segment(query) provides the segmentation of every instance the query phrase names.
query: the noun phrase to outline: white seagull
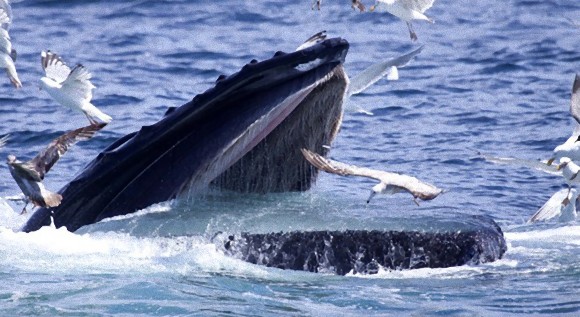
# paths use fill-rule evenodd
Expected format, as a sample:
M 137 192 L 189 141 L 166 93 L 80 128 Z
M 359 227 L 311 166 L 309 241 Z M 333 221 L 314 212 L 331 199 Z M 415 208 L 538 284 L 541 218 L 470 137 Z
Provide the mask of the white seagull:
M 26 213 L 26 207 L 30 201 L 36 206 L 43 207 L 55 207 L 59 205 L 62 199 L 61 195 L 50 191 L 45 188 L 42 182 L 46 174 L 51 168 L 68 149 L 72 145 L 79 141 L 90 139 L 96 132 L 103 128 L 107 124 L 101 124 L 91 125 L 68 132 L 52 141 L 47 148 L 42 151 L 34 158 L 27 162 L 21 162 L 13 155 L 8 155 L 7 162 L 11 174 L 25 196 L 26 200 L 22 213 Z
M 300 149 L 307 161 L 317 168 L 326 172 L 343 176 L 359 176 L 372 178 L 381 182 L 374 186 L 367 201 L 368 204 L 374 195 L 379 194 L 394 194 L 402 192 L 408 192 L 414 197 L 414 201 L 418 206 L 417 199 L 426 200 L 432 200 L 444 191 L 430 184 L 421 181 L 417 178 L 405 175 L 349 165 L 339 162 L 327 159 L 313 152 L 306 149 Z
M 14 63 L 16 60 L 17 54 L 16 50 L 12 47 L 11 40 L 8 32 L 12 22 L 12 11 L 9 2 L 6 0 L 0 0 L 0 67 L 4 68 L 12 84 L 17 88 L 23 87 L 20 80 L 19 80 Z
M 398 68 L 401 68 L 405 66 L 416 56 L 423 51 L 424 46 L 420 46 L 420 47 L 410 52 L 391 59 L 373 64 L 355 76 L 349 79 L 346 94 L 346 99 L 349 99 L 353 95 L 359 94 L 386 76 L 387 80 L 399 80 Z M 326 31 L 322 31 L 313 35 L 297 48 L 296 51 L 302 50 L 324 41 L 327 37 Z M 373 115 L 373 113 L 357 105 L 357 111 L 369 115 Z M 352 104 L 348 101 L 344 108 L 352 108 Z
M 562 189 L 554 194 L 528 221 L 528 223 L 532 223 L 540 221 L 545 221 L 557 217 L 560 222 L 567 222 L 575 220 L 577 216 L 576 205 L 579 193 L 576 189 Z
M 95 87 L 90 80 L 92 76 L 90 72 L 82 65 L 78 64 L 71 70 L 61 59 L 58 55 L 49 51 L 43 51 L 41 55 L 41 63 L 46 75 L 47 76 L 41 78 L 41 87 L 54 99 L 61 104 L 71 109 L 77 109 L 83 112 L 89 120 L 91 124 L 107 123 L 111 122 L 112 118 L 106 114 L 102 112 L 91 103 L 92 95 L 92 91 Z
M 405 21 L 409 30 L 411 39 L 416 42 L 417 36 L 413 28 L 411 21 L 414 20 L 424 20 L 434 24 L 433 20 L 424 15 L 424 13 L 427 9 L 431 8 L 435 0 L 377 0 L 376 4 L 370 8 L 370 11 L 374 11 L 379 6 L 384 6 L 385 10 L 391 14 Z
M 549 159 L 547 164 L 551 165 L 554 160 L 560 159 L 564 157 L 568 157 L 574 160 L 580 160 L 580 76 L 576 74 L 572 89 L 571 99 L 570 106 L 570 112 L 572 116 L 576 121 L 576 125 L 572 135 L 566 142 L 556 147 L 553 151 L 553 156 Z

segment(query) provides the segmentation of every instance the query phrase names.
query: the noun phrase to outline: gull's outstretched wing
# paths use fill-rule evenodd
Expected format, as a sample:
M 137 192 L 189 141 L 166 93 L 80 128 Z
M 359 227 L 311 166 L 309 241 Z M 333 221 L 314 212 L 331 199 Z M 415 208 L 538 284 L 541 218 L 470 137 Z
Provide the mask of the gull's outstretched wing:
M 34 158 L 30 161 L 25 163 L 25 164 L 33 167 L 36 172 L 40 175 L 40 179 L 44 179 L 45 175 L 51 168 L 67 150 L 71 146 L 79 141 L 88 140 L 98 131 L 102 129 L 107 124 L 104 123 L 96 125 L 90 125 L 85 127 L 70 131 L 62 135 L 51 142 L 48 147 L 43 150 Z
M 573 85 L 571 99 L 570 110 L 571 114 L 578 124 L 580 124 L 580 76 L 576 73 L 575 78 Z
M 325 40 L 327 36 L 325 30 L 322 31 L 315 34 L 309 38 L 302 44 L 298 47 L 297 46 L 296 51 L 298 51 L 312 46 L 321 42 Z
M 369 67 L 356 76 L 350 79 L 350 83 L 348 88 L 347 95 L 348 96 L 360 93 L 388 74 L 393 66 L 399 68 L 404 66 L 409 63 L 412 59 L 422 51 L 424 46 L 422 46 L 411 52 L 393 59 L 375 64 Z
M 9 135 L 8 134 L 0 138 L 0 148 L 2 148 L 7 142 L 9 138 Z
M 555 175 L 562 176 L 562 171 L 558 171 L 556 167 L 551 165 L 547 165 L 545 162 L 539 161 L 522 159 L 518 158 L 504 157 L 499 157 L 489 156 L 479 152 L 478 154 L 487 161 L 497 164 L 501 164 L 514 166 L 519 167 L 526 167 L 534 169 L 550 174 Z
M 42 51 L 41 56 L 41 64 L 43 68 L 47 77 L 59 83 L 63 83 L 68 77 L 71 72 L 71 70 L 58 55 L 49 51 Z
M 89 101 L 92 99 L 92 91 L 95 87 L 90 80 L 92 77 L 91 73 L 82 65 L 78 63 L 72 70 L 64 82 L 63 81 L 61 89 L 74 96 L 77 98 Z
M 407 191 L 415 197 L 425 200 L 429 200 L 434 198 L 440 194 L 442 190 L 430 184 L 423 182 L 416 178 L 411 176 L 366 168 L 346 164 L 325 158 L 317 154 L 306 149 L 301 149 L 302 154 L 315 167 L 326 172 L 343 176 L 359 176 L 371 178 L 378 180 L 389 185 L 398 187 Z
M 553 195 L 528 221 L 528 223 L 531 223 L 539 221 L 543 221 L 551 219 L 560 215 L 564 204 L 570 203 L 568 199 L 569 188 L 564 188 Z

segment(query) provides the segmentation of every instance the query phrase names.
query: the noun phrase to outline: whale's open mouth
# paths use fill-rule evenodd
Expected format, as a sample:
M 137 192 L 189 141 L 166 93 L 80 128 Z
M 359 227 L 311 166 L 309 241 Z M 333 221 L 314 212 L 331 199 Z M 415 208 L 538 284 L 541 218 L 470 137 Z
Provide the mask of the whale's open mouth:
M 287 54 L 277 53 L 271 59 L 247 64 L 237 73 L 217 81 L 216 86 L 197 96 L 190 102 L 169 112 L 158 122 L 119 139 L 101 153 L 72 181 L 58 192 L 63 196 L 62 204 L 56 208 L 36 210 L 22 231 L 33 231 L 50 223 L 50 213 L 54 212 L 54 222 L 57 227 L 65 226 L 72 231 L 105 218 L 131 213 L 156 203 L 171 199 L 185 191 L 197 190 L 211 185 L 244 192 L 296 191 L 309 189 L 317 172 L 304 159 L 298 149 L 306 148 L 324 152 L 323 146 L 331 143 L 339 129 L 342 116 L 342 106 L 348 80 L 342 66 L 350 45 L 343 39 L 330 39 L 306 49 Z

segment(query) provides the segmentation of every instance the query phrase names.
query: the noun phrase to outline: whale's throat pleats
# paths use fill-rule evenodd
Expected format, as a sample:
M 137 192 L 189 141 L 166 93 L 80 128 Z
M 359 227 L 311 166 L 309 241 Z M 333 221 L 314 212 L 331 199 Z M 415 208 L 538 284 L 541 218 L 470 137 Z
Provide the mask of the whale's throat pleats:
M 325 155 L 339 130 L 342 119 L 343 98 L 347 87 L 347 77 L 341 64 L 335 68 L 333 72 L 304 99 L 288 117 L 255 147 L 213 181 L 212 184 L 225 189 L 243 192 L 255 192 L 259 193 L 293 191 L 304 191 L 309 189 L 316 177 L 317 171 L 305 160 L 300 151 L 301 148 L 306 148 Z

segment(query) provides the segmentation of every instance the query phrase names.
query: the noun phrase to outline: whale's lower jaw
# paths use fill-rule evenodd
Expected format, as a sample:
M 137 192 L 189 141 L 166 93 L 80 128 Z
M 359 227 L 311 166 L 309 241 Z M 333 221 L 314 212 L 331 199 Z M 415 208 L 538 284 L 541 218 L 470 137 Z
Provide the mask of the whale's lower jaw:
M 348 80 L 342 65 L 338 65 L 324 81 L 314 89 L 278 127 L 249 152 L 214 180 L 212 184 L 225 189 L 248 193 L 264 193 L 273 192 L 304 191 L 309 189 L 316 178 L 318 170 L 305 160 L 299 149 L 306 148 L 326 155 L 329 146 L 337 135 L 342 121 L 343 107 L 343 100 Z
M 243 233 L 237 236 L 229 236 L 223 244 L 226 253 L 250 263 L 283 269 L 298 270 L 313 272 L 332 273 L 340 275 L 350 274 L 376 274 L 380 268 L 388 270 L 400 270 L 424 268 L 442 268 L 465 265 L 474 265 L 499 260 L 507 250 L 503 234 L 498 226 L 498 230 L 490 230 L 486 228 L 481 230 L 437 233 L 410 231 L 349 230 L 345 231 L 319 231 L 257 234 Z

